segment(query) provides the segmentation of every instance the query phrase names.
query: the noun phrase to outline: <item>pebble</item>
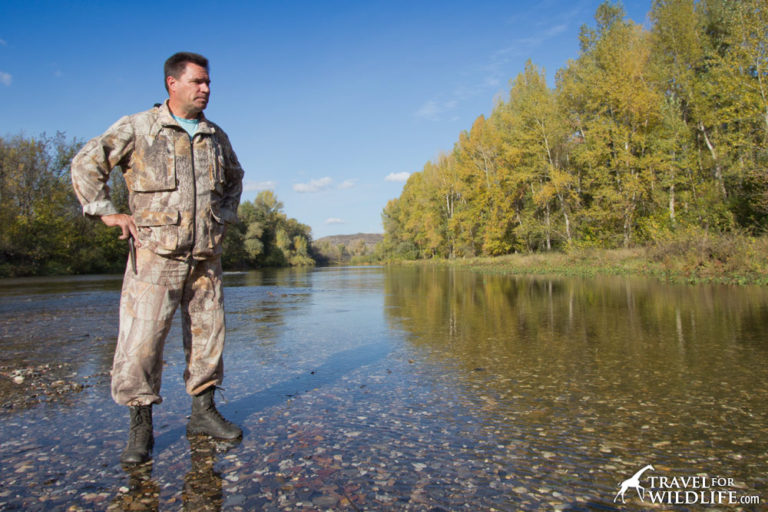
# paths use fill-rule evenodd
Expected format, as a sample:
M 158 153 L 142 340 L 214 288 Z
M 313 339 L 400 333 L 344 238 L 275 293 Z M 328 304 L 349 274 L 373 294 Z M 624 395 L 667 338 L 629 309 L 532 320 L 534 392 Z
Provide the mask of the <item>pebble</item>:
M 243 495 L 237 494 L 231 496 L 227 498 L 224 504 L 227 507 L 243 505 L 246 501 L 246 497 Z
M 335 497 L 331 496 L 323 496 L 312 499 L 313 505 L 321 507 L 332 507 L 336 505 L 339 501 L 339 499 Z
M 61 376 L 74 377 L 78 375 L 71 371 L 72 366 L 68 363 L 45 363 L 14 368 L 9 365 L 0 365 L 0 377 L 9 378 L 17 387 L 0 396 L 0 408 L 5 409 L 25 409 L 40 403 L 66 400 L 73 394 L 78 393 L 85 388 L 84 384 L 60 378 Z

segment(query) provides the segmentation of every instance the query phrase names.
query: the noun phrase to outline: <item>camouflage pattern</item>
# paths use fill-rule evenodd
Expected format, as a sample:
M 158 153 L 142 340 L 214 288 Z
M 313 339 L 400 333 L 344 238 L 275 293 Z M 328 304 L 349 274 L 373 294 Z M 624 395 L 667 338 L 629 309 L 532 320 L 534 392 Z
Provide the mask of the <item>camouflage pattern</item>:
M 73 160 L 71 171 L 74 189 L 86 215 L 100 216 L 119 213 L 110 200 L 107 183 L 112 168 L 120 165 L 129 191 L 129 206 L 136 225 L 140 244 L 136 256 L 137 273 L 127 264 L 121 298 L 118 342 L 113 362 L 112 395 L 119 404 L 144 405 L 161 402 L 160 392 L 163 347 L 176 308 L 182 307 L 183 340 L 187 363 L 184 376 L 188 393 L 196 394 L 210 386 L 220 384 L 223 375 L 222 356 L 225 330 L 221 278 L 221 242 L 228 224 L 235 222 L 242 186 L 243 171 L 224 131 L 201 115 L 197 131 L 192 139 L 174 119 L 166 103 L 150 110 L 121 118 L 102 135 L 89 141 Z
M 217 256 L 203 260 L 167 258 L 140 247 L 137 251 L 137 273 L 128 267 L 124 277 L 120 307 L 120 330 L 112 370 L 112 396 L 117 403 L 130 406 L 161 403 L 160 391 L 164 344 L 176 309 L 181 305 L 182 313 L 183 342 L 187 365 L 184 374 L 188 394 L 197 394 L 210 386 L 221 384 L 223 373 L 222 351 L 224 346 L 225 326 L 223 307 L 221 258 Z
M 102 135 L 89 141 L 73 160 L 71 171 L 74 188 L 85 214 L 99 216 L 118 213 L 109 198 L 108 178 L 112 168 L 120 165 L 128 187 L 130 209 L 138 230 L 138 241 L 157 254 L 168 256 L 189 256 L 199 259 L 221 254 L 221 242 L 226 224 L 237 222 L 237 209 L 242 189 L 242 169 L 224 131 L 201 115 L 197 132 L 192 140 L 173 118 L 166 103 L 148 111 L 121 118 Z

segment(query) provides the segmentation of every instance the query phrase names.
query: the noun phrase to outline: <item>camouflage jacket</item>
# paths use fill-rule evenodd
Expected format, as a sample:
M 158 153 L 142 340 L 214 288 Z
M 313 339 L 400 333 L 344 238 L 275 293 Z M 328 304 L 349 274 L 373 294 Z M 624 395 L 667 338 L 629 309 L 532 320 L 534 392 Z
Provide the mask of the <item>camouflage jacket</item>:
M 237 210 L 242 189 L 243 171 L 224 131 L 201 115 L 197 131 L 192 141 L 171 115 L 167 103 L 150 110 L 121 118 L 102 135 L 89 141 L 73 159 L 71 173 L 74 188 L 85 214 L 99 216 L 118 213 L 109 196 L 108 178 L 115 165 L 121 167 L 129 192 L 129 206 L 138 230 L 138 237 L 143 246 L 162 256 L 207 258 L 221 253 L 221 241 L 227 224 L 237 222 Z

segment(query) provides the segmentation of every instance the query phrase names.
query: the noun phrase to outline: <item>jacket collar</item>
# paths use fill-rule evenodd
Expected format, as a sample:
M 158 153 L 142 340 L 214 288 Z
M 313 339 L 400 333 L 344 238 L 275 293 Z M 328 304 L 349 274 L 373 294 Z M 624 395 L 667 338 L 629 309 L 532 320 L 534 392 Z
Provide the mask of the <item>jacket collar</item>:
M 168 104 L 168 99 L 163 104 L 157 107 L 159 112 L 158 117 L 159 124 L 157 132 L 164 126 L 172 126 L 177 127 L 183 130 L 179 124 L 174 118 L 170 111 Z M 198 133 L 205 134 L 213 134 L 215 131 L 213 124 L 208 121 L 203 112 L 200 113 L 199 122 L 196 134 Z

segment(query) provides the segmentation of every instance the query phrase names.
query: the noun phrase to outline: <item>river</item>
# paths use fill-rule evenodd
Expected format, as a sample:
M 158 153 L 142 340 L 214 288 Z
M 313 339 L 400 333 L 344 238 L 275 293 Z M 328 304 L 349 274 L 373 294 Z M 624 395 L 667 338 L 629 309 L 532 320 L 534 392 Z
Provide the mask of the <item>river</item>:
M 123 469 L 118 458 L 127 438 L 128 412 L 109 397 L 109 371 L 116 338 L 120 275 L 0 280 L 0 386 L 5 402 L 0 414 L 0 510 L 586 510 L 697 509 L 712 500 L 724 510 L 764 510 L 768 483 L 768 288 L 670 284 L 630 277 L 571 278 L 503 276 L 427 267 L 343 267 L 257 271 L 225 274 L 227 325 L 224 391 L 216 396 L 221 412 L 244 427 L 244 440 L 233 445 L 185 435 L 190 400 L 184 393 L 180 321 L 176 318 L 166 344 L 162 404 L 154 408 L 156 442 L 151 464 Z

